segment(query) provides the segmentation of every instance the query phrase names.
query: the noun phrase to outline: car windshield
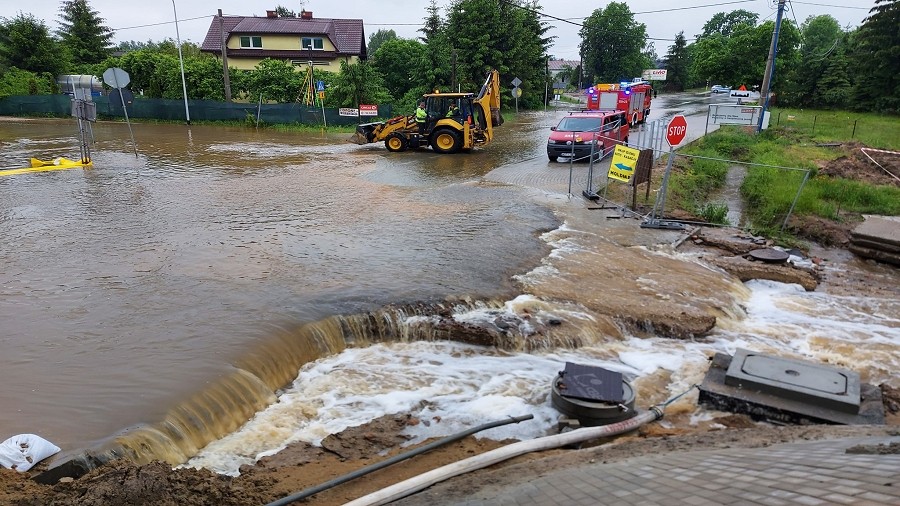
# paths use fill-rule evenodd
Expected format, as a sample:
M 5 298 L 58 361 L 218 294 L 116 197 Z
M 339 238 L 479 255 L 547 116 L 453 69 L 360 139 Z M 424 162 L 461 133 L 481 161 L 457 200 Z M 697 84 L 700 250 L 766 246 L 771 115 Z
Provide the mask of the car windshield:
M 567 117 L 562 119 L 557 127 L 558 131 L 578 132 L 595 131 L 599 131 L 601 126 L 601 118 Z

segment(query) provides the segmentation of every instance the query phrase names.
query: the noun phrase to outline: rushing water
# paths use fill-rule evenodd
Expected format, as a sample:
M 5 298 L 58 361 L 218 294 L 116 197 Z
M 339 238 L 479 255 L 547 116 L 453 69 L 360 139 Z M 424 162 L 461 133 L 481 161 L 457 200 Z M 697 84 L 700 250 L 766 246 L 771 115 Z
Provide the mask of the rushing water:
M 344 142 L 348 135 L 258 132 L 242 128 L 135 125 L 136 157 L 123 124 L 96 124 L 94 168 L 0 177 L 0 363 L 7 379 L 0 391 L 0 427 L 5 435 L 33 431 L 67 449 L 89 446 L 112 435 L 135 458 L 164 458 L 177 465 L 217 438 L 190 463 L 226 472 L 295 440 L 318 441 L 327 434 L 387 413 L 410 412 L 429 422 L 410 430 L 415 438 L 428 437 L 510 414 L 536 413 L 535 421 L 495 431 L 497 437 L 531 437 L 552 429 L 555 415 L 547 401 L 549 379 L 568 361 L 597 364 L 621 371 L 636 385 L 643 406 L 663 400 L 700 380 L 711 353 L 745 347 L 791 356 L 820 358 L 864 373 L 864 381 L 896 381 L 900 319 L 898 301 L 843 299 L 801 292 L 787 285 L 753 284 L 746 287 L 678 255 L 647 249 L 674 233 L 641 230 L 633 220 L 608 220 L 565 194 L 570 167 L 546 162 L 542 144 L 557 115 L 536 113 L 505 124 L 490 147 L 450 158 L 429 152 L 387 153 L 381 145 L 356 146 Z M 715 315 L 720 323 L 709 339 L 678 341 L 626 332 L 603 312 L 611 296 L 642 305 L 679 303 L 689 311 Z M 10 168 L 34 157 L 76 156 L 78 150 L 71 121 L 0 122 L 0 145 Z M 426 325 L 433 313 L 454 313 L 459 321 L 490 320 L 505 312 L 527 316 L 534 326 L 515 329 L 513 342 L 502 350 L 446 343 Z M 585 167 L 573 168 L 577 194 L 584 182 Z M 547 330 L 550 319 L 565 322 L 559 329 Z M 683 412 L 696 412 L 689 398 Z

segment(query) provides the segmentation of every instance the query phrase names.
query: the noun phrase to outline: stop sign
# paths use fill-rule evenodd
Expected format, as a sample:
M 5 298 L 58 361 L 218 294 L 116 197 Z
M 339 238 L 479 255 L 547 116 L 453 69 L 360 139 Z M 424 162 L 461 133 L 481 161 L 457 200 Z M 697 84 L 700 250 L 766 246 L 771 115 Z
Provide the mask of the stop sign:
M 683 141 L 686 135 L 687 122 L 683 115 L 677 115 L 672 118 L 668 124 L 666 132 L 666 139 L 671 147 L 677 146 L 679 144 Z

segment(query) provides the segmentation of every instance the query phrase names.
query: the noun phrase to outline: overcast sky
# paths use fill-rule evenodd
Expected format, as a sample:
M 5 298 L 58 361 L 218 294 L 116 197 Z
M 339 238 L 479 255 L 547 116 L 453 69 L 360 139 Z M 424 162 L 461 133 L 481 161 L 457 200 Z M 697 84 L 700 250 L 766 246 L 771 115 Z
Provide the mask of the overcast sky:
M 393 29 L 400 37 L 416 38 L 430 0 L 305 0 L 221 0 L 214 2 L 191 0 L 175 0 L 181 40 L 201 44 L 213 17 L 220 8 L 225 15 L 265 16 L 266 10 L 282 5 L 291 10 L 300 12 L 301 4 L 316 17 L 331 18 L 363 18 L 367 38 L 378 29 Z M 777 1 L 761 0 L 628 0 L 628 4 L 638 22 L 644 23 L 660 57 L 664 56 L 675 35 L 681 30 L 689 40 L 702 30 L 704 23 L 717 13 L 743 9 L 758 13 L 762 20 L 775 18 Z M 89 5 L 105 19 L 106 25 L 115 30 L 114 42 L 133 40 L 144 42 L 176 37 L 172 0 L 89 0 Z M 830 14 L 843 26 L 858 27 L 874 5 L 874 0 L 820 0 L 796 1 L 788 1 L 784 17 L 802 23 L 808 16 Z M 33 0 L 20 4 L 11 0 L 0 0 L 0 17 L 11 18 L 22 12 L 44 20 L 51 30 L 58 29 L 59 0 Z M 541 0 L 542 12 L 580 24 L 594 9 L 606 6 L 609 2 L 594 2 L 587 0 Z M 548 34 L 556 36 L 551 54 L 558 58 L 578 60 L 579 27 L 557 19 L 543 18 L 553 27 Z M 451 0 L 438 0 L 439 7 L 449 5 Z

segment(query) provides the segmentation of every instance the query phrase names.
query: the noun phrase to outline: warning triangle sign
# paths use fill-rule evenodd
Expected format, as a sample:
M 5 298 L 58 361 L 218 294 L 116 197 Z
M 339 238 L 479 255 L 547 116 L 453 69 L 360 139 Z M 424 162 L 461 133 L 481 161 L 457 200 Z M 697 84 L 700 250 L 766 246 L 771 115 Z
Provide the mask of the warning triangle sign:
M 745 86 L 743 85 L 741 85 L 738 90 L 741 91 L 747 91 Z

